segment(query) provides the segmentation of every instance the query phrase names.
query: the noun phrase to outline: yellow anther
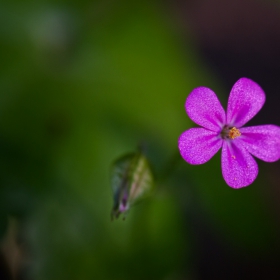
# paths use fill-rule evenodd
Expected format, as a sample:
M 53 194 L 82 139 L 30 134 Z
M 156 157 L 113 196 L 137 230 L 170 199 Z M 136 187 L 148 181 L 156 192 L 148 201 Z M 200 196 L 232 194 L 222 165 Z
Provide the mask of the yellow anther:
M 241 136 L 241 132 L 235 127 L 232 127 L 230 130 L 228 135 L 230 139 L 234 139 L 240 136 Z

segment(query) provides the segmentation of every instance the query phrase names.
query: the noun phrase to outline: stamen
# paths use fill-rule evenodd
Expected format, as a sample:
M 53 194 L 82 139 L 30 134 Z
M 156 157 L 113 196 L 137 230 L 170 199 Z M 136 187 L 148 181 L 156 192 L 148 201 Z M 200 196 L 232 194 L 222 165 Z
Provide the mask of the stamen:
M 220 134 L 223 139 L 228 139 L 232 140 L 242 135 L 241 134 L 241 133 L 239 129 L 235 127 L 230 127 L 226 125 L 226 127 L 225 125 L 223 129 L 222 128 L 221 134 Z
M 235 127 L 233 127 L 229 130 L 229 134 L 228 135 L 230 139 L 234 139 L 240 136 L 241 136 L 241 132 Z

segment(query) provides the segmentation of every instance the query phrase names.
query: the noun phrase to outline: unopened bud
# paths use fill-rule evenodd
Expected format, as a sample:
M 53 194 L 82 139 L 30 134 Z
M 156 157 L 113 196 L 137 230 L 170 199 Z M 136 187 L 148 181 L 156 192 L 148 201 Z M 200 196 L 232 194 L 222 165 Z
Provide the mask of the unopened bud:
M 142 199 L 148 195 L 153 188 L 154 184 L 154 180 L 150 165 L 147 158 L 140 152 L 137 152 L 124 155 L 118 159 L 113 163 L 111 177 L 111 182 L 113 191 L 113 195 L 114 203 L 111 215 L 112 219 L 117 218 L 121 213 L 125 213 L 134 203 Z

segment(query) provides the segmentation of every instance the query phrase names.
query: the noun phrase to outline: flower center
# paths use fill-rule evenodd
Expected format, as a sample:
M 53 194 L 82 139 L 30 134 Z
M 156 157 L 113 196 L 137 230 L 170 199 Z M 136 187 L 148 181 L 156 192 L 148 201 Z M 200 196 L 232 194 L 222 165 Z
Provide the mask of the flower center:
M 241 136 L 241 134 L 240 130 L 235 127 L 230 127 L 226 126 L 222 129 L 221 134 L 222 138 L 225 139 L 232 139 L 232 140 L 240 136 Z

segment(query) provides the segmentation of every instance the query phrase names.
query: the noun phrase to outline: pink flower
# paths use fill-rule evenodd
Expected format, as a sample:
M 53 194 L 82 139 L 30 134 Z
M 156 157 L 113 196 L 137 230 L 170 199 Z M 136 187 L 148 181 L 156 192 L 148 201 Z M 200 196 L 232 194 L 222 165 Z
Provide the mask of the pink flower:
M 178 143 L 180 153 L 184 160 L 191 164 L 203 164 L 209 160 L 222 148 L 221 156 L 222 174 L 227 184 L 233 188 L 241 188 L 249 185 L 256 179 L 258 172 L 258 166 L 252 155 L 264 161 L 269 162 L 277 161 L 280 157 L 280 127 L 273 125 L 264 125 L 248 127 L 242 126 L 255 116 L 262 107 L 265 101 L 265 95 L 260 86 L 251 80 L 246 78 L 240 78 L 234 85 L 230 93 L 226 114 L 216 95 L 211 89 L 204 87 L 195 88 L 188 97 L 185 104 L 186 111 L 191 120 L 203 127 L 197 128 L 192 128 L 184 132 L 180 137 Z

